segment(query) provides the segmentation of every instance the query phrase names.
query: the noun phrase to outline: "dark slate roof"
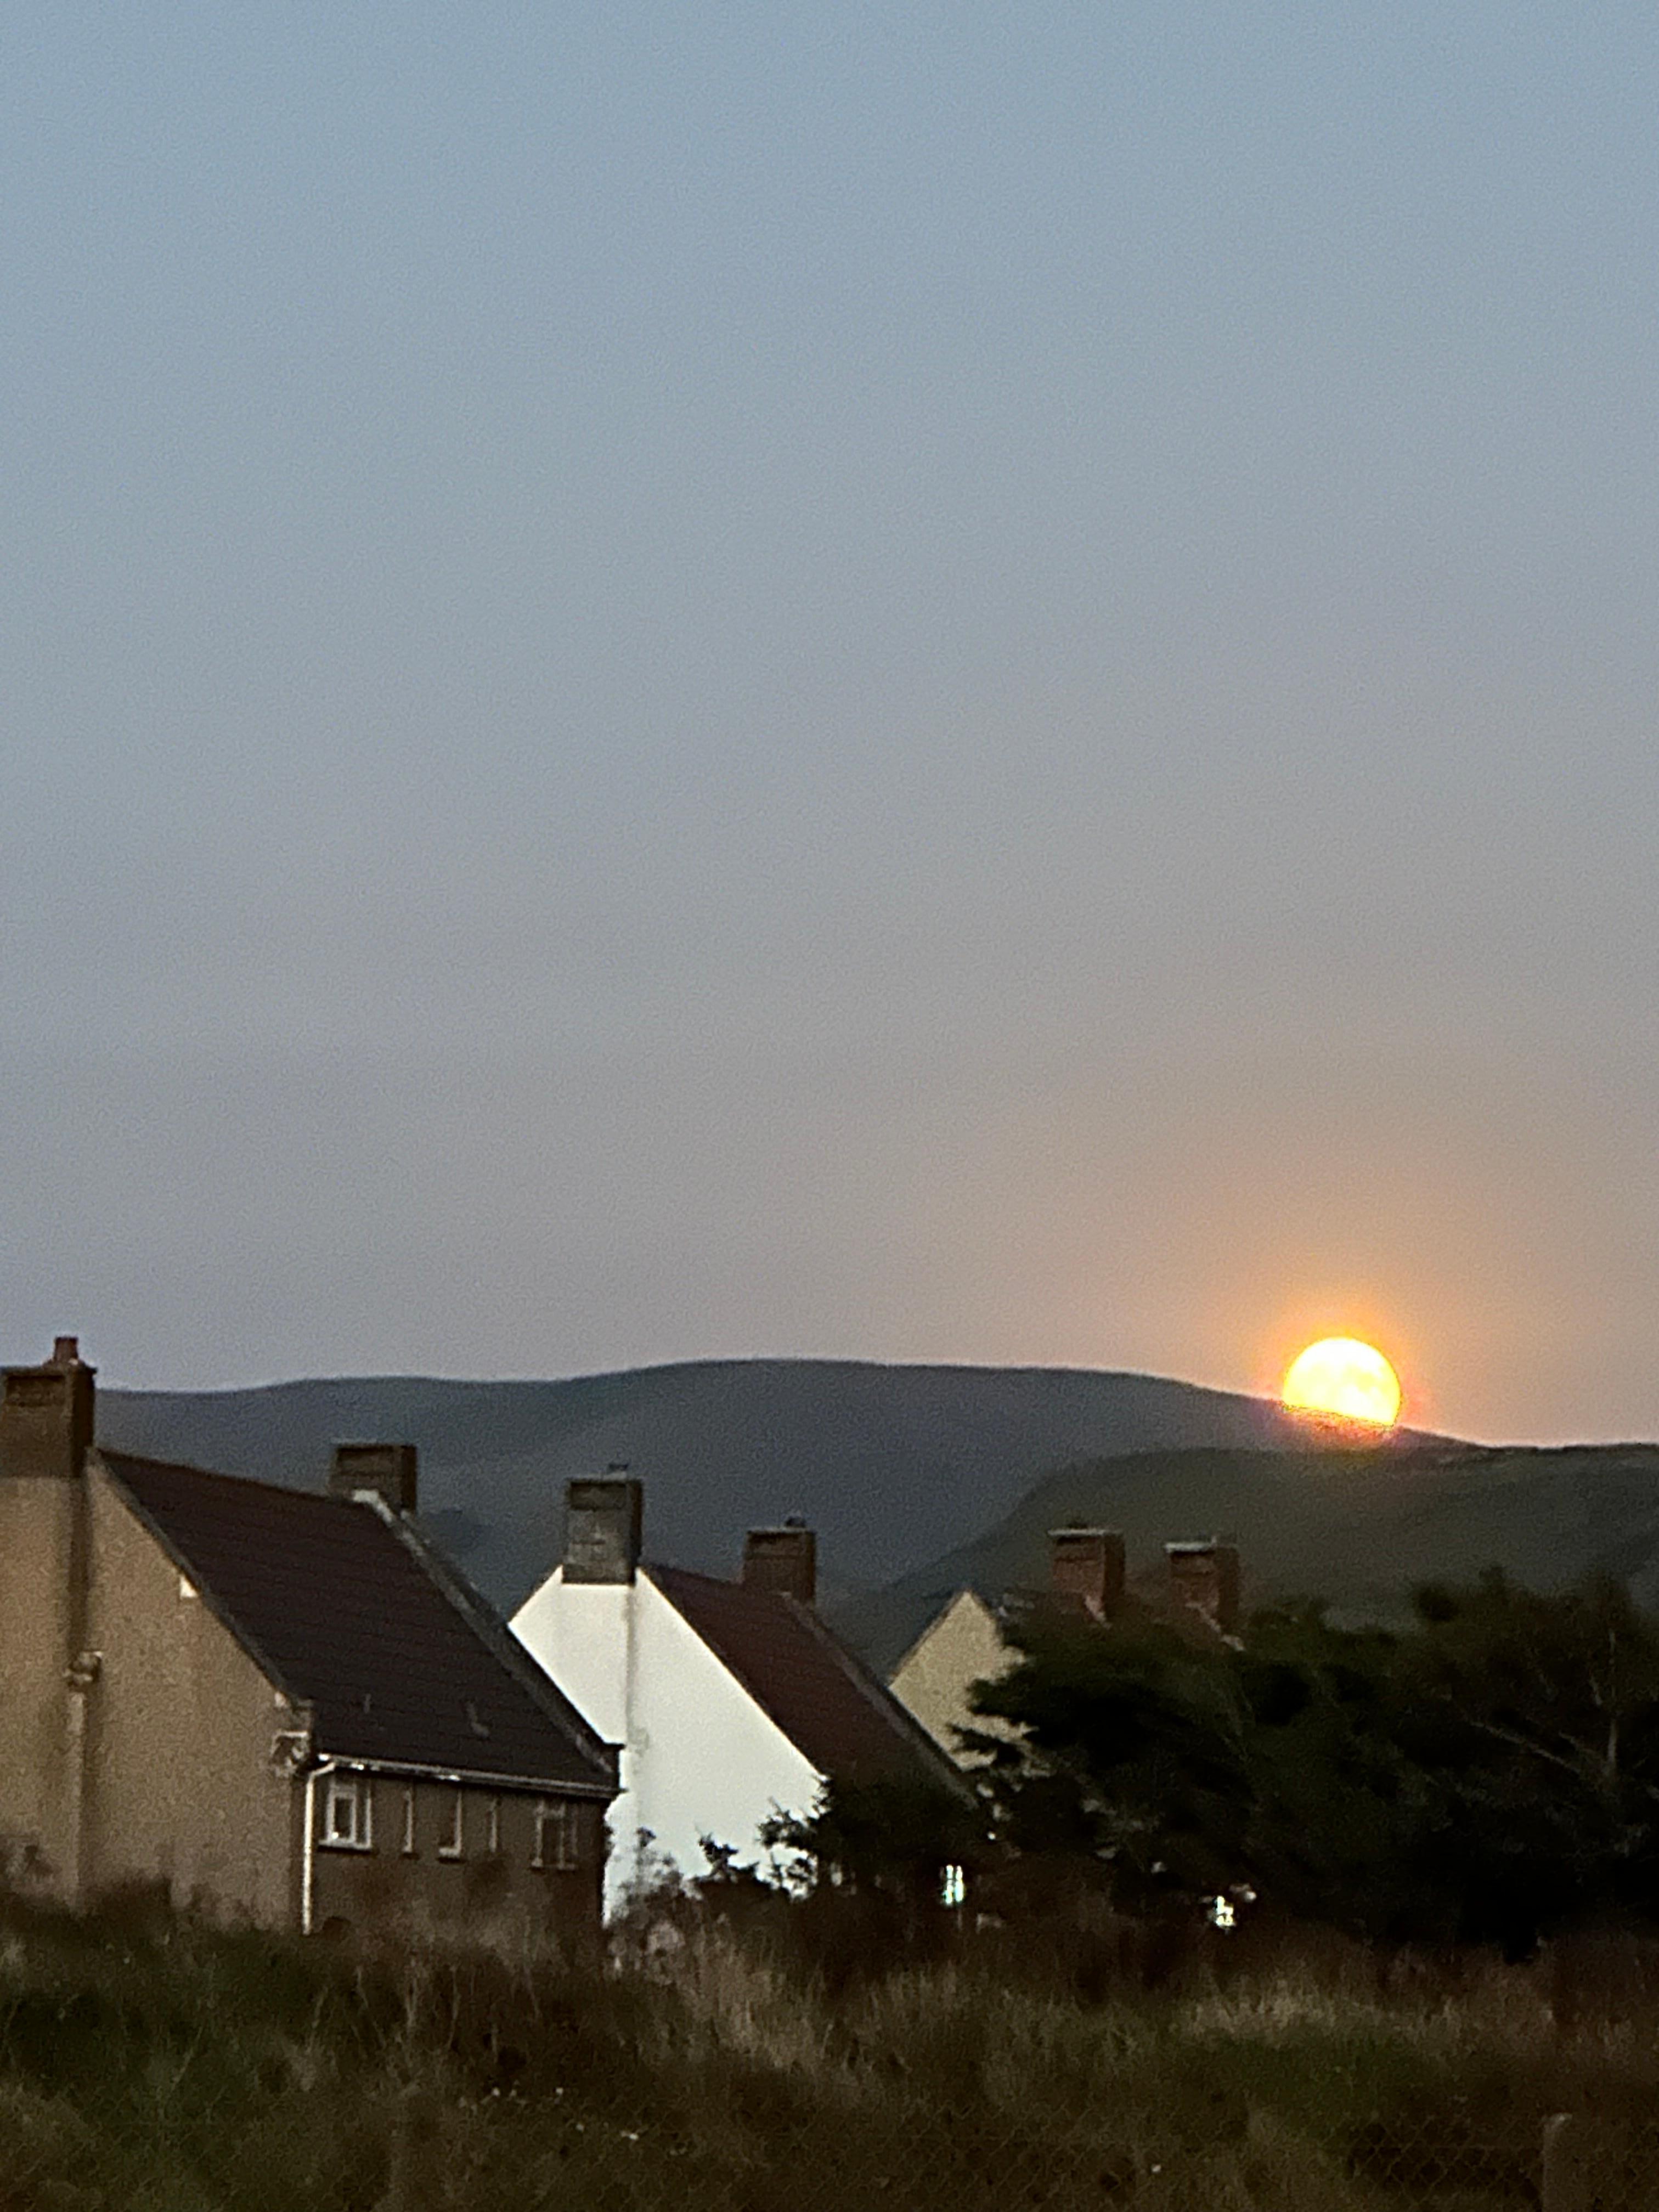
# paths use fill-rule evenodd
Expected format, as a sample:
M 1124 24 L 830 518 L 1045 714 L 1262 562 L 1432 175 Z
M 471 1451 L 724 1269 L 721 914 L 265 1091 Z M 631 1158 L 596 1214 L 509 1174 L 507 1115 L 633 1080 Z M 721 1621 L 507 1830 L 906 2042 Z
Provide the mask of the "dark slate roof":
M 104 1450 L 99 1459 L 142 1520 L 276 1687 L 313 1707 L 313 1741 L 319 1753 L 613 1794 L 614 1755 L 483 1603 L 406 1521 L 386 1509 Z
M 831 1632 L 812 1607 L 788 1596 L 672 1568 L 653 1565 L 643 1570 L 727 1669 L 817 1771 L 830 1779 L 856 1784 L 905 1778 L 961 1790 L 966 1788 L 959 1771 L 910 1714 Z

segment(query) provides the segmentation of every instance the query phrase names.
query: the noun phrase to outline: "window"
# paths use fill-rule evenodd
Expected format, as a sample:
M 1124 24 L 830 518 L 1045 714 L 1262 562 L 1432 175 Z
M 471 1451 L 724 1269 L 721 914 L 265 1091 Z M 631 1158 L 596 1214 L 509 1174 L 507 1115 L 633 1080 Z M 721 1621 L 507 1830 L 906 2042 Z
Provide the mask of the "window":
M 580 1809 L 571 1802 L 539 1801 L 534 1813 L 534 1848 L 530 1865 L 536 1869 L 573 1870 L 580 1863 Z
M 447 1859 L 461 1859 L 465 1855 L 464 1808 L 465 1794 L 458 1786 L 453 1791 L 449 1828 L 447 1837 L 437 1847 L 437 1856 Z
M 953 1863 L 945 1864 L 942 1870 L 940 1892 L 941 1902 L 948 1908 L 962 1907 L 966 1899 L 966 1870 L 961 1864 Z
M 368 1851 L 372 1849 L 372 1796 L 370 1784 L 362 1777 L 335 1772 L 327 1778 L 320 1843 L 332 1848 Z
M 500 1835 L 501 1802 L 499 1796 L 492 1796 L 486 1801 L 486 1856 L 499 1856 L 501 1848 Z
M 404 1820 L 402 1852 L 404 1856 L 416 1856 L 416 1788 L 412 1784 L 405 1787 L 404 1799 Z

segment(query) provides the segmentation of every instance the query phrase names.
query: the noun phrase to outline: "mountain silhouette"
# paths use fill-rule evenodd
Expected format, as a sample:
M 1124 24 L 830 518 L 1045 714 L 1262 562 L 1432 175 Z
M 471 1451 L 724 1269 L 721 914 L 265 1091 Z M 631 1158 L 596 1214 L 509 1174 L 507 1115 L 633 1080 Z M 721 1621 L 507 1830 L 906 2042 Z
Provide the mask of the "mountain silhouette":
M 904 1577 L 1002 1520 L 1045 1472 L 1065 1463 L 1162 1446 L 1268 1445 L 1295 1434 L 1279 1409 L 1261 1401 L 1144 1375 L 1080 1370 L 763 1359 L 684 1364 L 550 1382 L 473 1382 L 392 1377 L 303 1381 L 215 1393 L 100 1392 L 98 1436 L 111 1447 L 193 1462 L 309 1489 L 323 1486 L 335 1441 L 410 1441 L 420 1447 L 422 1520 L 492 1602 L 510 1610 L 550 1569 L 559 1553 L 565 1480 L 623 1462 L 645 1481 L 647 1555 L 716 1574 L 735 1573 L 744 1529 L 799 1513 L 817 1528 L 825 1604 Z

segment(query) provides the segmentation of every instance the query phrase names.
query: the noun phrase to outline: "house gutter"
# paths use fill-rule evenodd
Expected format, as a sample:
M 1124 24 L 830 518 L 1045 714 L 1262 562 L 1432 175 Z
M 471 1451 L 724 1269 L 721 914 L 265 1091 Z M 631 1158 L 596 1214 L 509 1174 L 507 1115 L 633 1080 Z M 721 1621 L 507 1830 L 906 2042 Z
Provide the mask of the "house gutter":
M 481 1784 L 502 1790 L 549 1796 L 573 1796 L 609 1802 L 617 1793 L 611 1784 L 527 1777 L 485 1770 L 338 1753 L 331 1756 L 313 1771 L 319 1776 L 336 1771 L 434 1779 L 453 1784 Z

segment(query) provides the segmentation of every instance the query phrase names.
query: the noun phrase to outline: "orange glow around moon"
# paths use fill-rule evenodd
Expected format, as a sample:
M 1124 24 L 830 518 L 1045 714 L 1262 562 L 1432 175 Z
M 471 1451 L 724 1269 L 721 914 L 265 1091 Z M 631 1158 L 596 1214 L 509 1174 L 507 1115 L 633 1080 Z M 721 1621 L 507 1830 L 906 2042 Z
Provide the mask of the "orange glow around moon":
M 1401 1388 L 1392 1365 L 1382 1353 L 1359 1339 L 1330 1337 L 1306 1347 L 1290 1365 L 1282 1385 L 1282 1401 L 1289 1409 L 1339 1417 L 1383 1430 L 1391 1427 L 1397 1419 L 1401 1404 Z

